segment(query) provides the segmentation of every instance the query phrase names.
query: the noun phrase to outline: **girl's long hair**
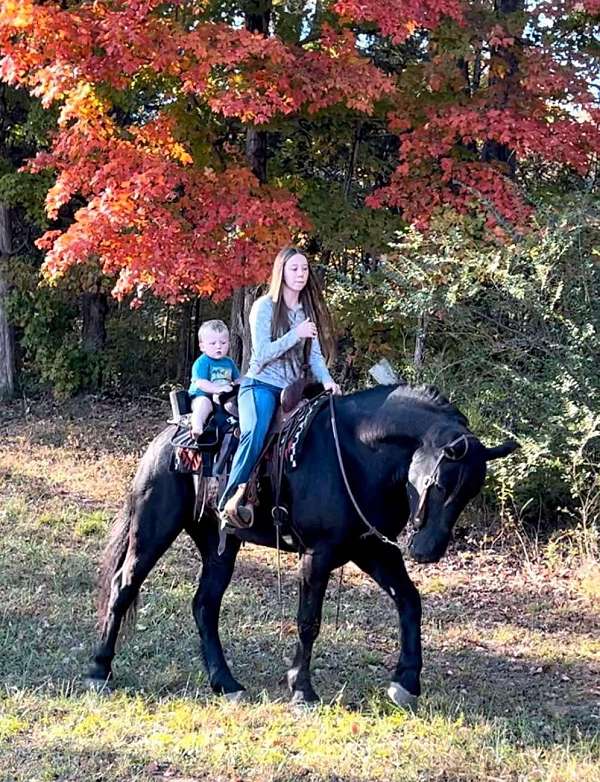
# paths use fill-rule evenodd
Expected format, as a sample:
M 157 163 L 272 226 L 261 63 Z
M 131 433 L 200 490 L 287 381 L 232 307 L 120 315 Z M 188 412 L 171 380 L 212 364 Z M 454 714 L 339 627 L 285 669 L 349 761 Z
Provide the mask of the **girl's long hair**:
M 299 301 L 307 318 L 313 321 L 316 325 L 320 346 L 325 359 L 328 363 L 333 359 L 335 348 L 333 325 L 331 316 L 325 301 L 320 283 L 310 263 L 307 283 L 299 295 Z M 274 340 L 290 330 L 290 322 L 289 311 L 283 296 L 283 279 L 284 267 L 288 260 L 296 254 L 305 255 L 303 251 L 291 245 L 280 250 L 275 259 L 270 282 L 269 294 L 273 302 L 273 314 L 271 326 L 271 335 Z

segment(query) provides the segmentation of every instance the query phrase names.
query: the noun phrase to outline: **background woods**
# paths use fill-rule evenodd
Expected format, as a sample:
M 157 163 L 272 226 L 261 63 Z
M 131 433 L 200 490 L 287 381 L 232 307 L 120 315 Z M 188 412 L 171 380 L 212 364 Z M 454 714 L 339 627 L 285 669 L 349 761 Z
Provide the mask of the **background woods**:
M 0 0 L 0 6 L 0 670 L 0 778 L 16 782 L 88 780 L 300 782 L 395 782 L 513 780 L 532 782 L 600 782 L 600 619 L 600 452 L 598 120 L 599 0 Z M 339 328 L 335 375 L 347 392 L 368 383 L 368 367 L 385 357 L 406 381 L 437 384 L 469 417 L 473 430 L 488 444 L 517 436 L 523 448 L 491 469 L 485 494 L 467 508 L 447 557 L 438 565 L 408 568 L 423 600 L 424 690 L 418 715 L 391 710 L 385 692 L 399 643 L 394 606 L 353 566 L 330 582 L 313 670 L 325 703 L 314 711 L 293 712 L 279 677 L 294 655 L 296 559 L 246 546 L 222 607 L 225 649 L 250 692 L 245 705 L 211 698 L 190 613 L 200 564 L 187 535 L 180 536 L 144 585 L 136 632 L 118 654 L 118 691 L 105 698 L 83 690 L 80 674 L 88 668 L 94 628 L 94 574 L 108 533 L 146 444 L 165 424 L 170 386 L 187 383 L 200 321 L 214 316 L 230 321 L 236 359 L 247 357 L 246 313 L 282 243 L 300 242 L 318 266 Z
M 407 380 L 436 383 L 464 409 L 480 435 L 514 434 L 525 445 L 517 462 L 495 471 L 494 499 L 507 523 L 527 516 L 555 522 L 561 508 L 588 528 L 598 509 L 597 453 L 599 374 L 595 357 L 599 320 L 597 168 L 598 164 L 597 43 L 599 8 L 596 0 L 525 4 L 523 0 L 394 2 L 338 0 L 158 3 L 154 0 L 42 3 L 8 0 L 1 6 L 0 227 L 0 392 L 30 395 L 49 390 L 64 397 L 85 389 L 138 395 L 187 381 L 199 321 L 215 315 L 231 321 L 235 358 L 248 358 L 244 316 L 277 248 L 290 239 L 301 242 L 321 268 L 339 327 L 338 373 L 348 391 L 365 382 L 367 367 L 384 355 Z

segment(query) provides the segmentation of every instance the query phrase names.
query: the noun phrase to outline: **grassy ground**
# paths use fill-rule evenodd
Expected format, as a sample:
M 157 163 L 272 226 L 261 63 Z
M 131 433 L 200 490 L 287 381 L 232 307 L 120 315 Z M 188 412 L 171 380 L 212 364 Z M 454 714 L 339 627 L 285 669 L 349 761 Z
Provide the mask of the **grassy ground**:
M 438 566 L 410 569 L 424 599 L 424 693 L 418 717 L 404 714 L 389 707 L 383 691 L 396 656 L 396 620 L 391 602 L 357 571 L 347 567 L 341 594 L 339 627 L 335 624 L 337 579 L 332 582 L 314 662 L 314 682 L 325 703 L 315 711 L 300 713 L 290 709 L 281 679 L 293 648 L 295 600 L 293 557 L 284 557 L 283 621 L 277 604 L 275 554 L 252 548 L 242 550 L 233 584 L 224 602 L 222 635 L 237 676 L 249 689 L 249 702 L 235 706 L 211 696 L 202 668 L 190 606 L 200 562 L 188 538 L 181 536 L 145 585 L 137 630 L 118 653 L 115 666 L 119 690 L 104 696 L 85 692 L 80 682 L 94 641 L 93 593 L 95 573 L 105 535 L 145 443 L 160 429 L 166 410 L 145 399 L 138 405 L 87 400 L 25 414 L 20 404 L 4 406 L 0 415 L 0 780 L 152 780 L 156 782 L 269 780 L 317 782 L 517 780 L 600 780 L 600 629 L 597 566 L 568 570 L 553 549 L 553 560 L 522 561 L 510 551 L 453 552 Z

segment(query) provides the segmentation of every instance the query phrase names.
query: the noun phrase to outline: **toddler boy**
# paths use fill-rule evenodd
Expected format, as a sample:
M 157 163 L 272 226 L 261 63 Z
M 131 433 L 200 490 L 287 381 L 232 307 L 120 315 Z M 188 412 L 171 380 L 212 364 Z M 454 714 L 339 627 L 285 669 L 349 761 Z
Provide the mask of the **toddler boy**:
M 192 399 L 192 415 L 191 422 L 192 434 L 196 439 L 202 434 L 206 422 L 212 411 L 212 395 L 231 391 L 240 374 L 235 362 L 227 355 L 229 351 L 229 332 L 226 325 L 222 320 L 208 320 L 201 324 L 198 334 L 199 343 L 202 354 L 197 358 L 192 367 L 189 393 Z

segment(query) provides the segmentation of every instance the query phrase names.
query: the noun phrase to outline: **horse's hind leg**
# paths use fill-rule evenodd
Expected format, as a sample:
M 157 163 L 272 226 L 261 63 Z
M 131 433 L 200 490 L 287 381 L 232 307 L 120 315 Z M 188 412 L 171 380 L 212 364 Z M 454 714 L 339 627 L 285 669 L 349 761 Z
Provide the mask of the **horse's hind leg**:
M 401 651 L 393 678 L 388 689 L 388 696 L 399 706 L 415 709 L 420 691 L 420 675 L 422 667 L 421 632 L 421 601 L 418 591 L 409 577 L 399 550 L 372 538 L 362 540 L 352 556 L 352 560 L 365 572 L 394 600 L 399 614 Z
M 189 526 L 187 530 L 198 547 L 203 563 L 199 585 L 193 601 L 193 612 L 201 640 L 201 649 L 212 690 L 216 693 L 235 698 L 246 689 L 234 678 L 225 659 L 218 631 L 219 615 L 223 596 L 230 582 L 240 544 L 239 540 L 231 535 L 227 536 L 226 546 L 222 554 L 218 556 L 218 526 L 215 520 L 205 515 L 200 521 Z
M 102 587 L 99 608 L 100 636 L 86 680 L 89 687 L 100 688 L 112 675 L 112 661 L 119 632 L 124 619 L 129 612 L 135 609 L 135 604 L 141 585 L 162 554 L 168 549 L 183 528 L 193 505 L 187 491 L 183 490 L 178 497 L 172 496 L 172 503 L 160 501 L 149 492 L 134 493 L 114 528 L 106 552 L 101 574 Z

